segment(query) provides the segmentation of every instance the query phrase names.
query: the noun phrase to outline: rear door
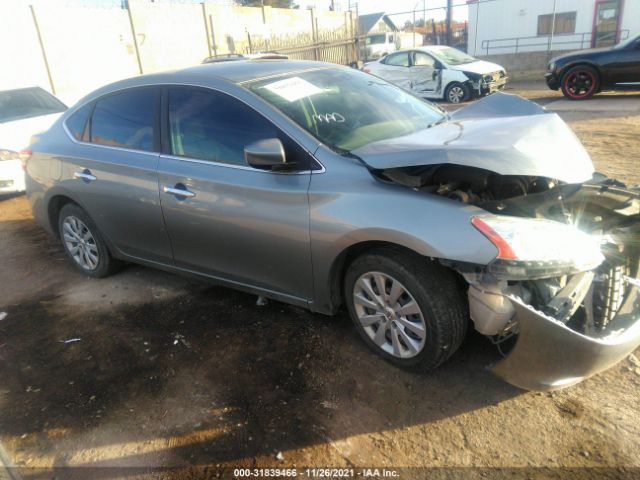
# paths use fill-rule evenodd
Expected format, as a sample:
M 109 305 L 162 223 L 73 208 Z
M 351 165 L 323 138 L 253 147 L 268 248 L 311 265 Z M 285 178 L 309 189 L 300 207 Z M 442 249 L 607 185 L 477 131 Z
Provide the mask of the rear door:
M 410 69 L 409 52 L 400 52 L 387 55 L 379 64 L 378 69 L 375 74 L 390 82 L 407 89 L 411 89 L 412 85 Z
M 110 94 L 79 110 L 66 121 L 66 127 L 76 145 L 73 156 L 65 157 L 64 167 L 65 187 L 71 191 L 102 232 L 123 253 L 133 257 L 165 263 L 172 262 L 172 254 L 168 236 L 165 229 L 159 201 L 157 171 L 160 150 L 159 123 L 160 89 L 155 87 L 137 87 Z M 86 113 L 89 122 L 83 121 Z
M 176 266 L 242 285 L 267 290 L 303 303 L 312 296 L 308 189 L 310 180 L 309 159 L 307 152 L 281 133 L 269 120 L 239 100 L 218 91 L 193 87 L 167 87 L 164 97 L 166 116 L 165 154 L 161 156 L 159 170 L 160 194 L 165 220 L 173 246 Z M 256 140 L 279 137 L 283 142 L 288 161 L 297 161 L 299 168 L 288 173 L 280 173 L 249 167 L 244 158 L 244 147 Z

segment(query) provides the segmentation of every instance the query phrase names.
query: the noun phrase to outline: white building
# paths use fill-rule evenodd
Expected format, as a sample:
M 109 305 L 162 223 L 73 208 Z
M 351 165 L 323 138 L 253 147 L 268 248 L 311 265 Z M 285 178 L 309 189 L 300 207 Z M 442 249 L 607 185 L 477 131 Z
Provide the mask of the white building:
M 640 33 L 640 0 L 467 0 L 469 10 L 468 51 L 471 55 L 485 55 L 554 50 L 573 50 L 609 46 L 636 34 Z

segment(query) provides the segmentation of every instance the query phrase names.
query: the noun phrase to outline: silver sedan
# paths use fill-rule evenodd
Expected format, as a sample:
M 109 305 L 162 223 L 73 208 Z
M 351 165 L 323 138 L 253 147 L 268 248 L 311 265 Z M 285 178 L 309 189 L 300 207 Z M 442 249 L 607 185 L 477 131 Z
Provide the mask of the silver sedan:
M 362 339 L 375 352 L 399 367 L 431 369 L 445 361 L 460 347 L 471 317 L 474 328 L 510 353 L 493 371 L 521 388 L 546 390 L 569 386 L 616 363 L 640 344 L 640 324 L 637 320 L 639 194 L 594 172 L 590 157 L 561 118 L 521 98 L 498 93 L 451 114 L 389 83 L 356 70 L 323 63 L 282 60 L 241 60 L 200 66 L 174 72 L 142 76 L 114 83 L 87 96 L 63 115 L 49 131 L 34 139 L 26 165 L 28 194 L 37 222 L 58 236 L 73 264 L 85 275 L 101 277 L 114 273 L 123 262 L 134 262 L 191 275 L 332 315 L 345 305 Z

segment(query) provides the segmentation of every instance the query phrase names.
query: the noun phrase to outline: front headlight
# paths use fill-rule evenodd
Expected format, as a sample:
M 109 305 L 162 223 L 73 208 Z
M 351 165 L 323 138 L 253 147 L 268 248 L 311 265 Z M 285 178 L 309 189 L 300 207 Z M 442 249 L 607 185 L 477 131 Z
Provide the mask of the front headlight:
M 532 219 L 508 216 L 485 215 L 472 218 L 471 223 L 497 247 L 498 253 L 496 258 L 488 267 L 489 272 L 500 279 L 519 280 L 552 277 L 592 270 L 602 263 L 604 257 L 601 252 L 599 240 L 571 226 L 545 219 Z
M 463 71 L 464 75 L 467 76 L 468 79 L 474 82 L 479 82 L 482 77 L 482 75 L 472 72 Z
M 551 62 L 548 64 L 547 71 L 552 72 L 554 72 L 556 68 L 556 64 L 553 62 Z

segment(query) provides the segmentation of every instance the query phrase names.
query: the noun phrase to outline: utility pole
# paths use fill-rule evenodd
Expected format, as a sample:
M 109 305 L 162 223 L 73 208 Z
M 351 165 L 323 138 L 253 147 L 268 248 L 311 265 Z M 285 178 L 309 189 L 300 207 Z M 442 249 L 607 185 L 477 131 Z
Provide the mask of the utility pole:
M 426 31 L 426 0 L 423 0 L 423 27 L 422 40 L 421 45 L 424 45 L 425 43 Z
M 450 46 L 452 43 L 452 16 L 453 0 L 447 0 L 446 24 L 446 44 Z
M 554 0 L 553 5 L 553 9 L 552 20 L 551 29 L 548 46 L 548 59 L 550 59 L 551 55 L 553 40 L 554 40 L 555 26 L 556 14 L 557 0 Z

